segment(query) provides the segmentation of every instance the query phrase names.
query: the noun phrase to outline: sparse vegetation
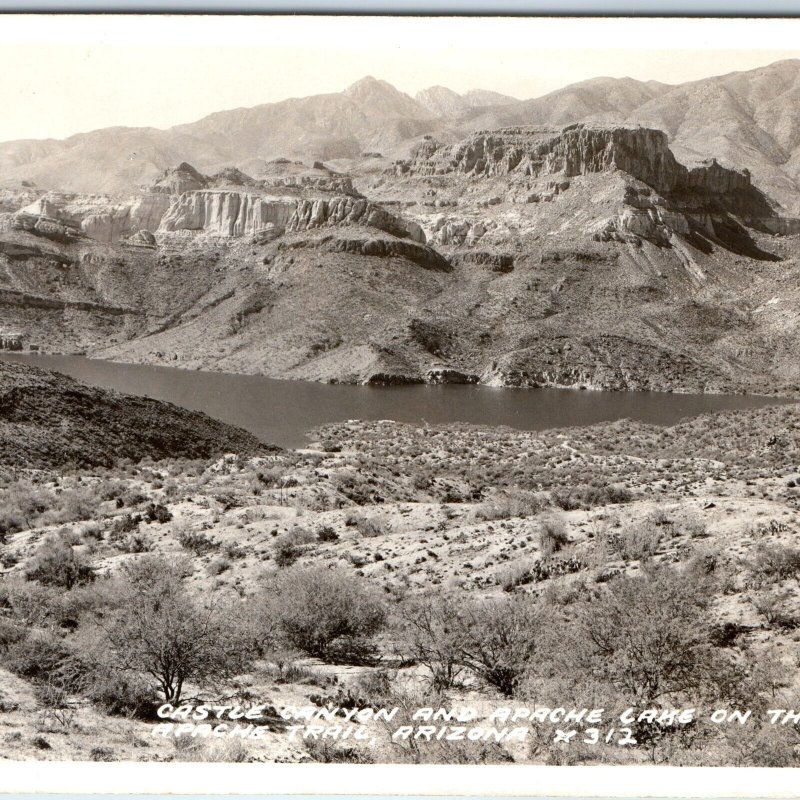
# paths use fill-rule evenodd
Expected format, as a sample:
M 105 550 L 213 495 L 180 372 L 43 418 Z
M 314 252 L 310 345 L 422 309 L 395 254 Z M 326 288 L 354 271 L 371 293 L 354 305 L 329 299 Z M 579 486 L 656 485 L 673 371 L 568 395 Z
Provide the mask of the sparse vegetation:
M 321 566 L 302 569 L 294 568 L 278 574 L 268 585 L 263 598 L 266 619 L 290 646 L 314 656 L 327 660 L 362 661 L 372 659 L 376 652 L 373 638 L 387 622 L 387 609 L 375 590 L 365 585 L 352 573 L 341 568 L 330 569 Z
M 25 487 L 18 505 L 30 518 L 9 526 L 0 545 L 0 668 L 31 689 L 39 707 L 37 723 L 53 745 L 65 729 L 79 738 L 84 710 L 126 718 L 126 725 L 148 724 L 159 702 L 197 697 L 280 698 L 302 692 L 321 708 L 458 704 L 473 691 L 490 704 L 568 702 L 601 706 L 778 703 L 793 687 L 789 657 L 800 622 L 796 514 L 784 493 L 800 455 L 788 435 L 759 462 L 748 450 L 757 435 L 740 424 L 728 453 L 691 420 L 680 425 L 687 440 L 676 444 L 676 430 L 617 423 L 570 431 L 569 451 L 555 433 L 402 426 L 384 422 L 341 424 L 325 435 L 347 446 L 325 452 L 276 454 L 267 458 L 131 463 L 115 469 L 0 476 L 0 490 Z M 720 763 L 795 763 L 792 747 L 753 731 L 759 750 L 720 732 L 697 729 L 681 734 L 640 725 L 641 746 L 625 751 L 624 760 L 694 763 L 702 747 Z M 304 746 L 319 760 L 501 763 L 510 752 L 501 745 L 394 744 L 377 726 L 377 748 Z M 558 751 L 541 725 L 528 757 L 538 763 L 597 763 L 619 751 Z M 168 755 L 180 760 L 250 758 L 249 754 L 187 743 Z M 129 758 L 134 746 L 117 737 L 97 758 Z M 726 466 L 674 455 L 690 441 Z M 93 508 L 88 520 L 80 518 L 62 498 L 70 492 Z M 26 704 L 3 698 L 2 702 L 20 716 Z

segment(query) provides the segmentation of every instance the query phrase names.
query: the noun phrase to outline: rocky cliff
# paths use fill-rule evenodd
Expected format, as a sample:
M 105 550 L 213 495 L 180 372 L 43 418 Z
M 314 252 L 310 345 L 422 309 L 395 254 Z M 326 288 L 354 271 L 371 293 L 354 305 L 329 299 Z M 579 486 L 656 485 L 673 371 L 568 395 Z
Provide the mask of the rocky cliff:
M 19 211 L 18 215 L 26 220 L 56 223 L 71 231 L 107 243 L 127 241 L 142 231 L 165 233 L 184 231 L 201 232 L 212 236 L 239 237 L 270 230 L 275 237 L 286 231 L 300 231 L 331 225 L 364 225 L 401 237 L 424 243 L 425 237 L 420 226 L 369 202 L 356 191 L 349 177 L 317 172 L 256 180 L 233 167 L 206 177 L 185 162 L 163 174 L 139 196 L 121 199 L 103 195 L 88 195 L 51 191 L 38 197 Z
M 296 201 L 292 198 L 267 197 L 247 192 L 224 190 L 201 190 L 186 192 L 175 198 L 157 227 L 158 231 L 167 232 L 183 230 L 196 231 L 222 236 L 241 236 L 254 233 L 270 224 L 285 228 L 296 208 Z
M 559 174 L 568 177 L 620 169 L 663 193 L 685 190 L 724 193 L 749 189 L 750 173 L 724 168 L 713 160 L 690 169 L 678 163 L 668 146 L 667 135 L 662 131 L 640 127 L 617 126 L 607 127 L 580 123 L 560 129 L 514 128 L 480 132 L 456 145 L 441 145 L 432 139 L 425 140 L 415 149 L 410 159 L 396 162 L 394 171 L 399 174 L 434 175 L 457 173 L 473 176 L 511 175 L 521 178 L 535 178 Z
M 425 236 L 420 226 L 393 214 L 380 206 L 361 198 L 339 197 L 331 199 L 302 200 L 297 203 L 295 210 L 286 227 L 290 231 L 299 231 L 331 225 L 361 225 L 376 228 L 399 238 L 409 238 L 416 242 L 425 243 Z
M 94 239 L 104 242 L 116 242 L 131 235 L 140 230 L 156 230 L 170 203 L 169 195 L 152 193 L 120 200 L 104 195 L 86 195 L 58 192 L 48 192 L 23 209 L 20 213 L 32 217 L 50 218 L 77 230 Z

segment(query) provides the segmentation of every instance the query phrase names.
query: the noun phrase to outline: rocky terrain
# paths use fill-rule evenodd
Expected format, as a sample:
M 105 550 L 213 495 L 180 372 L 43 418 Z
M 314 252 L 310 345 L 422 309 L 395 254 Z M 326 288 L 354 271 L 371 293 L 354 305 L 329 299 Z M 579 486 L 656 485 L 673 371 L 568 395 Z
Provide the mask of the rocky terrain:
M 665 132 L 641 126 L 580 123 L 560 128 L 518 127 L 479 132 L 452 144 L 425 135 L 403 158 L 346 174 L 324 163 L 274 159 L 256 178 L 232 166 L 207 175 L 185 162 L 158 175 L 151 184 L 128 197 L 9 188 L 0 220 L 0 291 L 5 327 L 23 332 L 26 343 L 52 351 L 83 352 L 102 358 L 324 381 L 390 383 L 455 381 L 511 385 L 724 392 L 793 393 L 798 385 L 796 306 L 798 219 L 760 188 L 747 169 L 730 169 L 714 159 L 684 165 L 675 158 Z
M 162 130 L 147 128 L 112 128 L 73 136 L 66 140 L 17 141 L 0 144 L 0 184 L 31 180 L 44 187 L 83 192 L 128 192 L 155 180 L 161 172 L 185 160 L 204 173 L 214 174 L 230 165 L 255 176 L 274 158 L 345 160 L 348 169 L 369 167 L 376 157 L 385 163 L 402 156 L 426 133 L 450 144 L 476 131 L 513 126 L 563 126 L 580 121 L 635 123 L 665 131 L 681 161 L 716 157 L 730 167 L 751 169 L 757 185 L 797 214 L 800 129 L 797 124 L 797 95 L 800 85 L 800 60 L 787 60 L 749 71 L 714 77 L 675 86 L 655 81 L 639 81 L 629 78 L 596 78 L 567 86 L 537 99 L 517 100 L 480 89 L 460 95 L 437 85 L 412 97 L 385 82 L 369 76 L 340 93 L 285 100 L 248 109 L 225 110 L 193 123 Z
M 255 454 L 275 450 L 244 431 L 217 421 L 203 414 L 147 398 L 121 394 L 88 386 L 65 376 L 22 364 L 0 362 L 0 459 L 5 467 L 38 469 L 111 465 L 121 459 L 136 461 L 146 458 L 161 459 L 167 457 L 206 458 L 232 451 Z
M 769 724 L 766 708 L 796 708 L 797 672 L 800 421 L 796 405 L 702 416 L 665 428 L 627 422 L 533 433 L 490 428 L 347 422 L 322 428 L 307 449 L 247 455 L 249 442 L 229 437 L 224 458 L 116 463 L 112 468 L 10 469 L 3 448 L 0 556 L 0 759 L 457 763 L 622 764 L 797 766 L 796 727 Z M 477 726 L 497 707 L 551 708 L 564 703 L 608 709 L 735 708 L 754 712 L 748 725 L 635 726 L 636 746 L 587 745 L 583 732 L 570 746 L 556 744 L 552 723 L 533 724 L 524 741 L 466 743 L 392 739 L 391 730 L 410 721 L 404 710 L 393 727 L 378 723 L 367 710 L 354 724 L 359 740 L 291 734 L 277 710 L 301 708 L 330 715 L 313 724 L 340 728 L 353 709 L 475 708 Z M 184 702 L 267 706 L 258 739 L 156 736 L 157 681 L 132 667 L 162 673 L 130 640 L 117 638 L 115 631 L 168 637 L 180 653 L 198 610 L 202 608 L 203 642 L 213 649 L 218 635 L 230 660 L 215 668 L 211 649 L 187 668 Z M 606 623 L 644 654 L 631 664 L 612 636 L 594 661 L 585 624 L 601 637 Z M 154 627 L 129 628 L 143 608 L 149 608 Z M 172 605 L 180 611 L 181 626 L 163 627 Z M 22 376 L 40 386 L 52 379 L 30 370 Z M 321 649 L 318 642 L 348 644 L 353 650 Z M 534 659 L 526 648 L 530 629 L 537 639 Z M 281 592 L 279 606 L 270 605 L 275 586 Z M 349 628 L 336 616 L 344 607 Z M 159 588 L 166 574 L 172 590 Z

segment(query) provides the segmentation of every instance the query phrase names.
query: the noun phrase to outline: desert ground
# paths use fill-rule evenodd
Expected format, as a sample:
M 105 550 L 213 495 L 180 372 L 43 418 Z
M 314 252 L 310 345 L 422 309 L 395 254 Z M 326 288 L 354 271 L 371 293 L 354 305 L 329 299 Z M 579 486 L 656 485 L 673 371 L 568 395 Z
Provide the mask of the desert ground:
M 800 577 L 800 415 L 795 404 L 696 417 L 666 429 L 627 421 L 536 433 L 466 426 L 420 427 L 387 422 L 335 424 L 314 432 L 306 449 L 199 459 L 145 460 L 112 467 L 4 470 L 3 482 L 0 684 L 2 757 L 9 759 L 345 761 L 797 765 L 797 726 L 770 723 L 767 710 L 796 708 Z M 498 708 L 561 708 L 583 709 L 752 709 L 748 725 L 718 726 L 699 718 L 687 724 L 638 726 L 636 746 L 585 742 L 585 722 L 575 743 L 554 742 L 554 723 L 533 723 L 524 741 L 393 740 L 392 733 L 419 708 L 473 708 L 478 727 Z M 158 734 L 156 709 L 175 688 L 174 707 L 205 703 L 267 706 L 257 739 Z M 282 718 L 293 709 L 339 709 L 324 725 L 352 729 L 345 739 L 303 734 L 311 721 Z M 379 708 L 399 708 L 391 726 L 372 716 Z M 159 634 L 144 646 L 149 629 L 139 614 L 149 615 Z M 164 663 L 165 642 L 174 648 L 176 664 Z

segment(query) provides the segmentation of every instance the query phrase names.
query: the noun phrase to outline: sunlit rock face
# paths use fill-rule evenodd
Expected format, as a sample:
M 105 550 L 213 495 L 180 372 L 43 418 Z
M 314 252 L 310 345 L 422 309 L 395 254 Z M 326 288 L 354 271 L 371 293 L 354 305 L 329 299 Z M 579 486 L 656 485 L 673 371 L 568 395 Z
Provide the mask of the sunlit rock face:
M 227 190 L 201 190 L 184 193 L 174 200 L 158 226 L 159 231 L 166 232 L 183 230 L 202 231 L 209 234 L 223 236 L 241 236 L 254 233 L 270 224 L 284 229 L 295 210 L 297 202 L 292 198 L 266 197 L 251 193 Z
M 515 175 L 521 177 L 537 177 L 559 174 L 569 177 L 605 171 L 622 170 L 662 192 L 689 189 L 718 193 L 724 193 L 750 187 L 750 173 L 724 168 L 713 160 L 690 169 L 677 162 L 669 147 L 666 134 L 658 130 L 640 127 L 575 124 L 562 129 L 511 128 L 479 133 L 455 145 L 441 145 L 433 139 L 424 140 L 415 150 L 409 160 L 397 162 L 396 168 L 401 174 L 440 175 L 455 172 L 475 176 Z
M 31 216 L 49 218 L 81 231 L 92 239 L 109 243 L 116 242 L 128 237 L 140 230 L 156 231 L 170 203 L 168 195 L 150 193 L 126 199 L 115 199 L 105 195 L 86 195 L 57 192 L 48 192 L 23 209 L 20 213 Z

